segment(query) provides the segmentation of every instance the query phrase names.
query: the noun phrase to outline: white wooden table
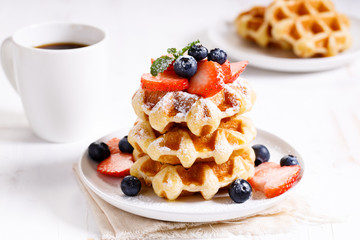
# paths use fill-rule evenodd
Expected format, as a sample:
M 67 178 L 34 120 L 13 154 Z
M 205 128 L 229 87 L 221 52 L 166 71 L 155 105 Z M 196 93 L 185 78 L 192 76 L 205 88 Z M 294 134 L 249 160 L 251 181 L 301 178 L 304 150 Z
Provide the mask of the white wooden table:
M 335 166 L 338 172 L 327 179 L 320 179 L 315 183 L 321 188 L 326 185 L 329 190 L 326 195 L 318 196 L 326 202 L 336 198 L 336 203 L 330 211 L 338 209 L 346 215 L 343 221 L 331 224 L 313 225 L 302 225 L 296 230 L 289 233 L 261 237 L 258 239 L 357 239 L 357 228 L 360 222 L 359 194 L 355 194 L 359 187 L 360 151 L 360 59 L 348 66 L 324 72 L 297 74 L 274 72 L 248 67 L 243 75 L 253 84 L 258 96 L 256 104 L 250 115 L 257 126 L 280 136 L 295 146 L 304 157 L 310 172 L 318 172 L 323 166 L 330 167 Z M 106 30 L 111 38 L 110 45 L 111 51 L 109 103 L 106 107 L 109 111 L 103 125 L 98 127 L 99 136 L 120 128 L 130 127 L 136 118 L 131 106 L 131 97 L 139 85 L 140 75 L 149 69 L 150 58 L 163 54 L 168 47 L 181 47 L 188 42 L 204 36 L 208 26 L 224 17 L 235 17 L 237 13 L 255 3 L 265 3 L 269 1 L 238 1 L 234 0 L 220 1 L 192 0 L 174 1 L 126 1 L 114 0 L 102 1 L 98 0 L 84 1 L 37 0 L 31 1 L 11 0 L 0 0 L 0 40 L 4 39 L 19 28 L 30 24 L 49 21 L 67 21 L 94 24 Z M 0 239 L 98 239 L 100 235 L 92 215 L 73 175 L 71 167 L 92 139 L 76 143 L 62 144 L 55 144 L 44 142 L 33 135 L 24 114 L 20 100 L 0 70 Z M 358 14 L 359 1 L 337 1 L 336 4 L 341 10 L 354 15 Z

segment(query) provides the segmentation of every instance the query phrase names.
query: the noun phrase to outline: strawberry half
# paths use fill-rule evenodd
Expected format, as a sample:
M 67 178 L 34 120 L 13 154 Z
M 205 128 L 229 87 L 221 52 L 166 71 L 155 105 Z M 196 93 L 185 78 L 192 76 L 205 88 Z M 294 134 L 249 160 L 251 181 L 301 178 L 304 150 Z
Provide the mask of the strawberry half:
M 103 174 L 104 174 L 116 177 L 123 177 L 130 174 L 130 167 L 132 166 L 133 162 L 133 158 L 132 154 L 123 153 L 119 153 L 113 154 L 108 158 L 99 163 L 97 167 L 97 171 Z
M 141 76 L 141 88 L 150 91 L 179 91 L 183 90 L 188 89 L 189 85 L 189 83 L 188 79 L 180 77 L 174 73 L 160 73 L 156 76 L 152 76 L 150 73 L 146 73 Z
M 248 64 L 248 61 L 239 61 L 241 62 L 230 63 L 231 74 L 227 75 L 230 77 L 225 78 L 224 82 L 227 83 L 231 83 L 235 81 L 244 70 Z
M 214 95 L 220 91 L 224 88 L 224 80 L 225 76 L 223 71 L 221 65 L 216 62 L 204 60 L 198 62 L 198 67 L 197 71 L 194 76 L 190 78 L 190 85 L 188 89 L 188 93 L 196 94 L 206 98 Z
M 260 191 L 264 193 L 267 198 L 272 198 L 278 196 L 282 194 L 292 187 L 294 183 L 299 175 L 301 169 L 299 165 L 281 167 L 280 165 L 272 162 L 265 162 L 256 167 L 254 176 L 247 181 L 250 183 L 254 190 Z
M 113 138 L 111 139 L 106 143 L 108 146 L 111 154 L 120 153 L 119 145 L 120 139 L 118 138 Z

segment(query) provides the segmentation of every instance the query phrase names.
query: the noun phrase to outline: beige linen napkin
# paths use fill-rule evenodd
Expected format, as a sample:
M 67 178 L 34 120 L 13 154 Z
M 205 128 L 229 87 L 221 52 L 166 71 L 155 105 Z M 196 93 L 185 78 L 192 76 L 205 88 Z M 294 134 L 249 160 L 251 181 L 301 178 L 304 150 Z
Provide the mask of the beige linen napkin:
M 121 210 L 111 205 L 100 198 L 84 184 L 79 176 L 77 164 L 74 164 L 73 168 L 76 176 L 81 188 L 84 193 L 93 212 L 102 235 L 102 239 L 165 239 L 204 239 L 233 237 L 239 235 L 243 235 L 252 236 L 275 233 L 283 233 L 289 231 L 295 227 L 301 222 L 314 223 L 325 223 L 335 220 L 330 217 L 317 213 L 311 212 L 309 204 L 294 193 L 279 204 L 258 214 L 248 217 L 213 223 L 185 223 L 169 222 L 150 219 L 138 216 Z

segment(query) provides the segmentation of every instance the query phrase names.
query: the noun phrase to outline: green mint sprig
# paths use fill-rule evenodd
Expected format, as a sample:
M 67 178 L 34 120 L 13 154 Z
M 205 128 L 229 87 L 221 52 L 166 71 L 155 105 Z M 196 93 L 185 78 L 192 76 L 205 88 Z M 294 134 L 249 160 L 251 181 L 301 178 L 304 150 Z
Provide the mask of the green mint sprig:
M 154 76 L 157 76 L 158 74 L 159 73 L 165 71 L 172 62 L 173 62 L 174 58 L 170 57 L 165 55 L 158 58 L 153 62 L 150 69 L 150 73 Z
M 152 64 L 150 68 L 150 72 L 153 76 L 157 76 L 158 74 L 163 72 L 168 68 L 171 63 L 181 56 L 187 51 L 194 45 L 201 42 L 198 40 L 195 41 L 190 43 L 185 47 L 178 51 L 176 48 L 169 48 L 167 49 L 167 53 L 173 55 L 173 57 L 167 56 L 162 56 L 156 59 Z

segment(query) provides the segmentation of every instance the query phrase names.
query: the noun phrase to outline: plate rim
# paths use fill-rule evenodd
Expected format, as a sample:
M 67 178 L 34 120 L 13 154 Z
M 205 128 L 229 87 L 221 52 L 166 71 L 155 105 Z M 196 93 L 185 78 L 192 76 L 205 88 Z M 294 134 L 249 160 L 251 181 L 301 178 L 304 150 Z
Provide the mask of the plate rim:
M 85 184 L 88 187 L 99 197 L 113 206 L 127 212 L 140 216 L 158 220 L 177 222 L 204 222 L 204 220 L 200 219 L 205 216 L 210 216 L 218 213 L 222 213 L 222 216 L 227 213 L 234 215 L 233 211 L 235 210 L 237 206 L 242 206 L 234 203 L 228 206 L 234 206 L 236 207 L 229 207 L 228 211 L 224 212 L 223 209 L 216 209 L 210 212 L 202 212 L 192 210 L 182 211 L 179 219 L 175 220 L 166 216 L 172 215 L 176 218 L 179 214 L 179 212 L 169 212 L 169 210 L 163 209 L 156 209 L 156 210 L 146 207 L 146 201 L 145 204 L 137 205 L 136 206 L 132 203 L 127 201 L 119 201 L 107 193 L 105 193 L 92 184 L 87 178 L 82 168 L 82 162 L 90 158 L 87 157 L 87 149 L 85 149 L 80 157 L 78 164 L 78 172 L 81 179 Z M 301 170 L 300 177 L 294 186 L 286 192 L 279 196 L 269 199 L 261 199 L 266 202 L 264 207 L 260 206 L 252 207 L 250 213 L 235 217 L 220 217 L 215 219 L 207 220 L 205 222 L 209 222 L 228 220 L 240 217 L 245 217 L 265 210 L 273 206 L 277 203 L 280 202 L 296 189 L 303 181 L 305 174 L 305 164 L 303 158 L 297 150 L 289 143 L 284 140 L 280 137 L 267 131 L 257 128 L 258 134 L 270 136 L 287 145 L 292 153 L 296 154 L 297 157 L 301 166 Z M 122 128 L 114 131 L 99 138 L 94 142 L 101 141 L 105 141 L 120 132 L 125 132 L 126 129 Z M 191 220 L 181 218 L 185 216 L 188 217 L 196 216 L 198 218 Z M 155 211 L 160 215 L 157 216 L 149 216 Z M 197 215 L 201 213 L 201 217 Z M 204 200 L 205 203 L 208 202 Z M 171 204 L 173 201 L 170 201 Z

